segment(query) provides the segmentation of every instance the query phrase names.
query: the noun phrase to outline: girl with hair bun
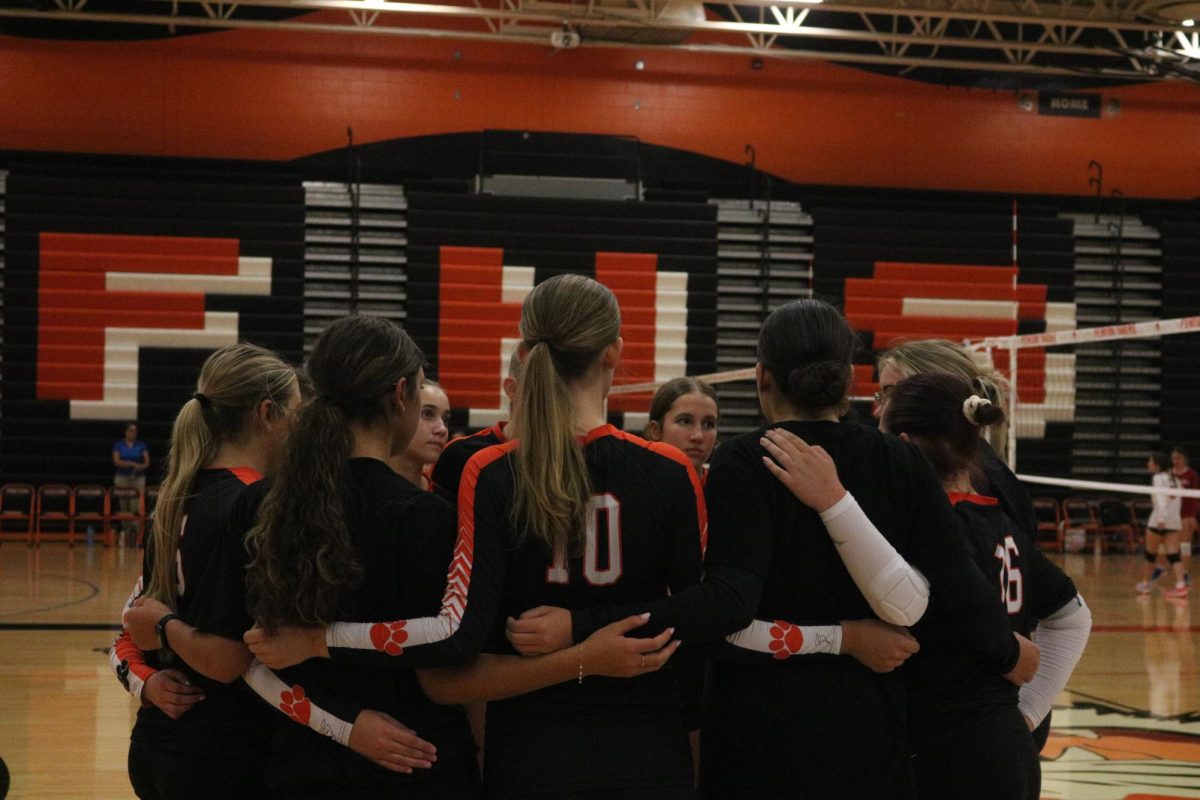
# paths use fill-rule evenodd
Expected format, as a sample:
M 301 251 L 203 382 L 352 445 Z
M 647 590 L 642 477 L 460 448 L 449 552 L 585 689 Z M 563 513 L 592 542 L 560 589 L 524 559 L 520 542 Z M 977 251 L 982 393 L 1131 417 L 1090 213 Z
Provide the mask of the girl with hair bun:
M 651 401 L 647 426 L 645 432 L 646 440 L 661 441 L 676 447 L 686 454 L 703 480 L 706 474 L 707 464 L 715 447 L 719 417 L 719 402 L 715 391 L 709 384 L 692 377 L 678 377 L 668 381 L 658 388 Z
M 905 378 L 921 374 L 948 374 L 955 375 L 969 382 L 974 393 L 990 402 L 1002 412 L 999 421 L 978 427 L 977 433 L 982 439 L 979 448 L 980 489 L 999 500 L 1008 516 L 1031 538 L 1036 539 L 1037 521 L 1030 494 L 997 452 L 1003 452 L 1007 446 L 1009 382 L 983 356 L 948 340 L 930 339 L 909 341 L 895 346 L 879 357 L 877 364 L 880 390 L 877 395 L 876 417 L 885 409 L 893 386 Z
M 973 568 L 988 577 L 1016 635 L 1034 636 L 1042 657 L 1036 676 L 1020 688 L 996 675 L 982 658 L 958 645 L 958 633 L 946 624 L 947 605 L 939 599 L 914 631 L 923 647 L 909 664 L 910 691 L 909 730 L 918 795 L 923 798 L 970 797 L 979 800 L 1036 800 L 1040 794 L 1040 769 L 1034 739 L 1030 734 L 1047 714 L 1082 653 L 1090 630 L 1091 614 L 1072 581 L 1035 546 L 1032 540 L 1007 516 L 997 499 L 975 492 L 982 475 L 979 467 L 980 429 L 1003 422 L 1006 414 L 998 404 L 977 393 L 966 379 L 945 373 L 915 375 L 894 385 L 883 409 L 882 428 L 916 445 L 935 468 L 975 556 Z
M 706 491 L 711 511 L 711 544 L 706 565 L 739 565 L 762 579 L 756 614 L 759 619 L 850 620 L 877 617 L 903 626 L 921 618 L 930 591 L 946 603 L 956 633 L 993 675 L 1026 681 L 1036 667 L 1036 647 L 1013 636 L 992 588 L 974 566 L 937 478 L 917 449 L 867 426 L 839 420 L 847 404 L 857 337 L 839 312 L 824 302 L 802 299 L 773 311 L 760 330 L 756 381 L 761 406 L 769 428 L 726 441 L 714 456 Z M 812 782 L 812 793 L 823 798 L 910 797 L 914 784 L 905 729 L 905 691 L 894 668 L 916 649 L 915 641 L 883 664 L 835 655 L 847 647 L 829 653 L 753 666 L 723 657 L 714 662 L 702 736 L 701 784 L 705 797 L 790 796 L 802 790 L 801 775 Z
M 277 464 L 292 414 L 301 401 L 295 370 L 272 352 L 250 344 L 236 344 L 212 353 L 202 368 L 193 397 L 180 410 L 172 430 L 167 471 L 144 556 L 143 573 L 124 619 L 127 628 L 111 649 L 110 662 L 126 689 L 142 701 L 131 738 L 128 768 L 132 785 L 139 798 L 261 797 L 269 712 L 237 681 L 252 659 L 240 636 L 250 622 L 245 605 L 244 566 L 246 561 L 236 509 L 258 480 Z

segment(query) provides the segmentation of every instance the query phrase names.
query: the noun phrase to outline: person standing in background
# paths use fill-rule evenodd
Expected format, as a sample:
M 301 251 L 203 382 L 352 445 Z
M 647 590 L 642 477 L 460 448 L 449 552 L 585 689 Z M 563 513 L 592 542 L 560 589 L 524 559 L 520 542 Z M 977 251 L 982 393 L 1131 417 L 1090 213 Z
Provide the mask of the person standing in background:
M 132 421 L 126 425 L 123 438 L 115 441 L 112 450 L 112 459 L 115 470 L 113 482 L 115 488 L 134 488 L 143 494 L 146 486 L 145 473 L 150 464 L 150 456 L 147 445 L 138 438 L 138 424 Z M 136 504 L 132 498 L 120 498 L 120 511 L 129 513 L 137 511 Z M 122 535 L 129 537 L 133 536 L 137 529 L 137 522 L 127 521 L 122 524 Z
M 1181 553 L 1184 558 L 1190 557 L 1192 545 L 1197 527 L 1197 514 L 1200 510 L 1200 499 L 1185 496 L 1181 501 Z M 1200 489 L 1200 475 L 1189 465 L 1187 449 L 1180 443 L 1172 448 L 1170 456 L 1172 465 L 1172 471 L 1182 489 Z
M 1176 581 L 1174 588 L 1166 592 L 1167 598 L 1187 598 L 1188 592 L 1186 569 L 1180 557 L 1181 499 L 1178 495 L 1158 493 L 1152 495 L 1153 509 L 1147 524 L 1145 539 L 1145 557 L 1144 578 L 1136 585 L 1137 593 L 1147 594 L 1152 590 L 1153 570 L 1160 545 L 1165 545 L 1167 559 Z M 1147 468 L 1152 475 L 1152 485 L 1159 489 L 1180 489 L 1180 482 L 1171 471 L 1171 464 L 1166 453 L 1153 452 L 1148 459 Z

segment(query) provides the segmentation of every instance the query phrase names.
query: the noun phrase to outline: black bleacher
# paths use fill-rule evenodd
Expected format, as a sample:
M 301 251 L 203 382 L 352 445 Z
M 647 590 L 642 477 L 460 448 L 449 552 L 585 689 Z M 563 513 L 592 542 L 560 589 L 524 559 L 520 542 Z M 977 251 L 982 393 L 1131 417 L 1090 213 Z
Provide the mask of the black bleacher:
M 0 475 L 4 481 L 84 483 L 111 481 L 111 443 L 121 435 L 126 420 L 70 420 L 68 400 L 37 400 L 39 234 L 56 233 L 231 238 L 239 240 L 239 255 L 273 259 L 271 296 L 208 295 L 204 302 L 206 311 L 239 311 L 239 337 L 279 350 L 287 358 L 298 362 L 303 348 L 304 204 L 299 174 L 265 163 L 143 158 L 21 154 L 8 158 L 3 346 L 4 385 L 0 411 Z M 156 482 L 165 459 L 171 423 L 182 402 L 192 393 L 199 367 L 211 350 L 142 347 L 138 361 L 138 423 L 155 461 L 147 480 Z
M 1184 204 L 1155 204 L 1143 213 L 1143 217 L 1153 219 L 1160 229 L 1162 256 L 1162 318 L 1169 319 L 1200 315 L 1200 215 L 1200 203 L 1194 201 Z M 1162 359 L 1161 434 L 1164 445 L 1184 444 L 1189 447 L 1193 462 L 1200 458 L 1200 383 L 1196 380 L 1200 372 L 1200 333 L 1162 337 L 1161 342 Z
M 689 273 L 688 342 L 688 374 L 698 374 L 715 371 L 716 271 L 716 208 L 704 203 L 632 202 L 552 199 L 416 192 L 408 194 L 408 329 L 430 359 L 436 364 L 439 291 L 438 277 L 439 249 L 444 246 L 492 247 L 505 250 L 505 263 L 534 267 L 537 281 L 561 272 L 594 274 L 596 252 L 656 253 L 660 269 Z

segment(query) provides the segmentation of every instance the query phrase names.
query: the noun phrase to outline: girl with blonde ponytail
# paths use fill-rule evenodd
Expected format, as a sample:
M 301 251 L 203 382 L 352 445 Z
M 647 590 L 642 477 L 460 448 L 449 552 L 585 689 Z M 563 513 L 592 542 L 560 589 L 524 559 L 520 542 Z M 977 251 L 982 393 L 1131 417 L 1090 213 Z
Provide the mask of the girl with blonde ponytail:
M 673 672 L 656 672 L 677 649 L 668 630 L 653 638 L 631 639 L 622 635 L 645 622 L 645 616 L 631 616 L 604 627 L 582 642 L 534 657 L 519 657 L 502 635 L 504 618 L 538 606 L 584 607 L 655 600 L 699 582 L 706 515 L 702 493 L 692 464 L 674 447 L 642 441 L 605 423 L 605 401 L 622 348 L 619 308 L 611 291 L 590 278 L 563 274 L 541 283 L 527 296 L 522 309 L 520 349 L 523 361 L 512 421 L 521 438 L 483 449 L 470 459 L 460 480 L 455 550 L 445 578 L 422 596 L 443 598 L 423 617 L 364 617 L 360 607 L 348 607 L 341 621 L 320 630 L 282 626 L 272 635 L 252 631 L 252 649 L 266 665 L 280 669 L 318 655 L 340 663 L 380 664 L 390 672 L 469 661 L 484 647 L 491 653 L 454 668 L 419 670 L 418 677 L 427 695 L 440 703 L 488 702 L 484 780 L 489 795 L 502 796 L 690 797 L 693 783 L 683 703 L 685 693 Z M 436 550 L 432 544 L 408 559 L 411 566 Z M 427 524 L 403 536 L 429 535 L 436 526 Z M 439 743 L 437 769 L 451 756 Z M 311 659 L 295 669 L 329 668 Z M 414 593 L 419 586 L 410 579 L 399 584 Z M 599 680 L 599 676 L 634 678 L 627 682 Z M 426 492 L 422 504 L 441 502 Z M 412 724 L 423 732 L 429 726 L 413 718 Z M 314 368 L 311 376 L 323 392 L 320 376 Z
M 181 408 L 173 427 L 167 468 L 139 583 L 124 618 L 126 629 L 113 647 L 110 660 L 122 684 L 143 701 L 131 739 L 129 769 L 134 791 L 142 798 L 177 798 L 254 795 L 262 791 L 263 735 L 268 718 L 244 688 L 232 685 L 252 660 L 239 636 L 250 622 L 245 608 L 244 563 L 238 508 L 259 478 L 275 464 L 287 433 L 289 417 L 300 401 L 296 371 L 272 352 L 250 344 L 236 344 L 214 352 L 203 365 L 194 396 Z

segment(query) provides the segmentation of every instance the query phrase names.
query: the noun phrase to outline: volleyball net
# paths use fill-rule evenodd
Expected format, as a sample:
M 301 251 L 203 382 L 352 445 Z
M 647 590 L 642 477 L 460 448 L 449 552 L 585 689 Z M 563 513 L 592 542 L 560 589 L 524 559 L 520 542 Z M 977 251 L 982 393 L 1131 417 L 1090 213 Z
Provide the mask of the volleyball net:
M 1011 467 L 1016 464 L 1018 437 L 1040 439 L 1047 420 L 1073 419 L 1079 378 L 1075 365 L 1075 350 L 1078 346 L 1171 336 L 1200 331 L 1200 316 L 1070 329 L 1034 334 L 990 338 L 964 342 L 965 346 L 996 367 L 1009 381 L 1009 414 L 1011 422 L 1008 428 L 1007 459 Z M 1018 478 L 1028 484 L 1078 491 L 1143 495 L 1165 494 L 1175 497 L 1200 497 L 1200 490 L 1162 489 L 1143 484 L 1129 484 L 1017 473 Z M 714 385 L 755 379 L 754 366 L 693 377 Z M 612 386 L 611 394 L 642 394 L 655 391 L 664 380 Z M 874 398 L 870 396 L 851 396 L 851 402 L 870 403 Z

